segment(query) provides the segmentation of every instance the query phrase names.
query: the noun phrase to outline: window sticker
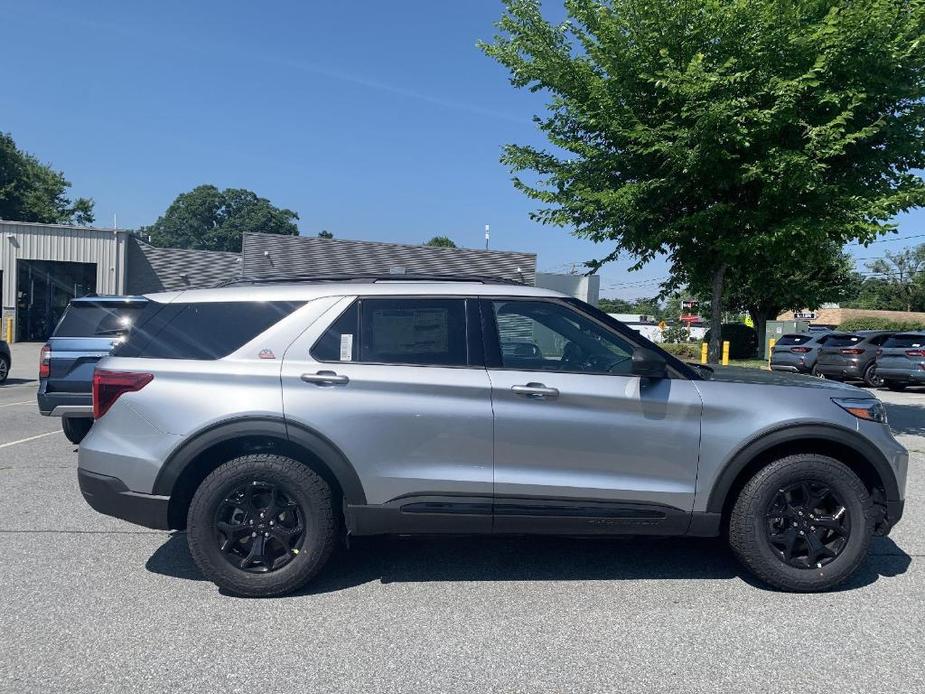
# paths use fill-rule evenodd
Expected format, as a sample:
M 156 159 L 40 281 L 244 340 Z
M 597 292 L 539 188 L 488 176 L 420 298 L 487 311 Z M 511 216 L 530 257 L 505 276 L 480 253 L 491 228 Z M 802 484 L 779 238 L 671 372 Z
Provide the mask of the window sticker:
M 353 334 L 342 334 L 340 337 L 340 361 L 352 361 L 353 343 Z

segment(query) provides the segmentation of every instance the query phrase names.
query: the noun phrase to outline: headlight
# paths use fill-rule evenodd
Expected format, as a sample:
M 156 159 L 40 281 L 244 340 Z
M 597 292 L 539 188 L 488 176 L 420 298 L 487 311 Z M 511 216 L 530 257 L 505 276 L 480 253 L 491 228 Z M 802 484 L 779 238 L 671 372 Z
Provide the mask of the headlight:
M 858 418 L 879 423 L 886 423 L 886 414 L 883 405 L 879 400 L 875 399 L 841 398 L 832 398 L 832 401 L 846 411 Z

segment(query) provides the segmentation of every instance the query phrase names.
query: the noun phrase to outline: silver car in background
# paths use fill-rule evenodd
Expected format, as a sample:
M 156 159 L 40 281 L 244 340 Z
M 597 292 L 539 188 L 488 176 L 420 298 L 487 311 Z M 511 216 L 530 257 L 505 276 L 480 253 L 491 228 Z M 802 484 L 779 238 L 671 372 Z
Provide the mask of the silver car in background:
M 890 336 L 883 344 L 876 357 L 876 367 L 877 373 L 883 380 L 885 386 L 891 390 L 900 391 L 911 385 L 925 385 L 925 332 L 909 332 Z
M 690 367 L 596 308 L 549 290 L 482 279 L 446 281 L 393 276 L 299 282 L 242 281 L 240 286 L 152 295 L 125 341 L 96 367 L 93 384 L 94 425 L 79 447 L 78 481 L 86 501 L 99 511 L 153 528 L 186 529 L 192 556 L 206 577 L 235 595 L 270 596 L 294 591 L 318 573 L 342 537 L 391 533 L 493 533 L 578 535 L 715 536 L 725 533 L 742 564 L 771 586 L 794 591 L 823 591 L 848 578 L 864 560 L 873 534 L 886 534 L 903 514 L 908 453 L 890 434 L 879 399 L 853 386 L 759 369 Z

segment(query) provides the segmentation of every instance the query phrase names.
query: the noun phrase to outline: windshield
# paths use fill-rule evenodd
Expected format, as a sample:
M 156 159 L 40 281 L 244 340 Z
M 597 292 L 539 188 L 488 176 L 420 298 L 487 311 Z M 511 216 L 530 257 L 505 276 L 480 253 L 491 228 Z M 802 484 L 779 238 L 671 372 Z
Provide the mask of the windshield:
M 883 348 L 918 348 L 925 347 L 925 334 L 900 334 L 889 337 L 883 344 Z
M 86 337 L 120 335 L 128 332 L 134 323 L 137 317 L 144 308 L 145 304 L 137 302 L 129 304 L 79 302 L 69 305 L 54 333 L 53 337 Z
M 826 342 L 826 347 L 842 347 L 851 346 L 862 342 L 865 338 L 861 336 L 853 334 L 840 334 L 838 335 L 834 335 L 828 338 Z
M 806 334 L 791 334 L 787 335 L 783 335 L 778 341 L 777 344 L 782 346 L 793 345 L 800 345 L 812 341 L 814 336 Z

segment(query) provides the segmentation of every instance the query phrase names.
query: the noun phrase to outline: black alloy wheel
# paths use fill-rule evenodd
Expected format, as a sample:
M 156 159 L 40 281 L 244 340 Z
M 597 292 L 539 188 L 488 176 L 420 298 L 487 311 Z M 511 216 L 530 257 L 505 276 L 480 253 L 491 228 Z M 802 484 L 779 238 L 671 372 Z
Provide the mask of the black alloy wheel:
M 863 374 L 863 381 L 868 387 L 877 388 L 882 387 L 885 380 L 876 373 L 876 364 L 873 362 L 867 366 Z
M 217 507 L 214 524 L 215 540 L 224 559 L 234 567 L 252 573 L 268 573 L 286 566 L 301 550 L 305 531 L 304 512 L 292 495 L 280 485 L 262 480 L 252 480 L 233 489 Z
M 851 518 L 845 505 L 831 487 L 823 483 L 811 481 L 804 481 L 780 488 L 767 508 L 767 539 L 783 563 L 802 569 L 819 569 L 832 562 L 845 549 L 850 537 Z

